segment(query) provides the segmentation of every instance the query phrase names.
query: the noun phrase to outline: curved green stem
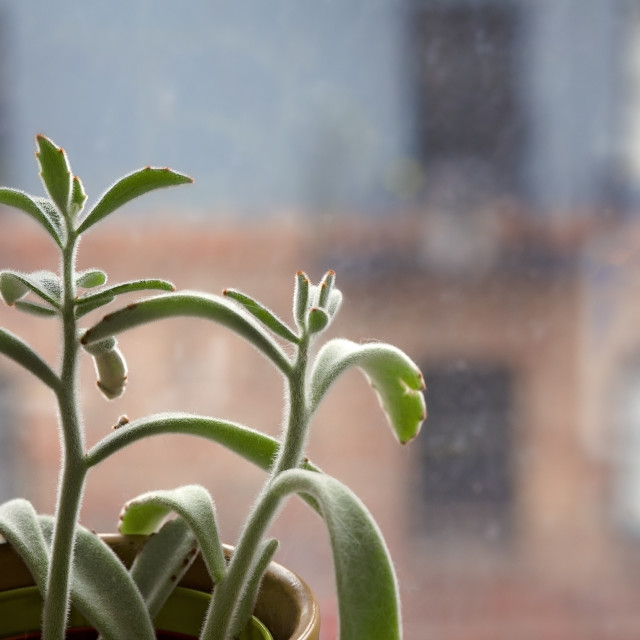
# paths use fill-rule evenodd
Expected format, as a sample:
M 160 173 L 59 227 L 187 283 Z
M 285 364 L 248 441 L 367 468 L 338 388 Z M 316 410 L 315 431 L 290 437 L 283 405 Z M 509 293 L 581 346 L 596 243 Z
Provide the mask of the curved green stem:
M 204 640 L 229 640 L 231 631 L 243 622 L 236 619 L 239 612 L 250 610 L 246 602 L 246 586 L 256 580 L 255 571 L 263 571 L 258 557 L 264 534 L 278 511 L 283 495 L 271 490 L 272 483 L 285 470 L 299 467 L 302 462 L 310 418 L 306 390 L 306 372 L 310 339 L 307 333 L 303 333 L 300 338 L 296 360 L 288 376 L 289 410 L 282 446 L 274 463 L 269 478 L 255 504 L 254 508 L 246 522 L 231 559 L 225 579 L 216 586 L 201 636 Z
M 69 381 L 68 385 L 61 385 L 57 393 L 61 429 L 63 466 L 57 496 L 55 527 L 53 534 L 51 558 L 43 614 L 43 640 L 60 640 L 64 638 L 67 614 L 69 607 L 69 590 L 75 538 L 75 529 L 81 502 L 87 468 L 84 459 L 84 448 L 83 433 L 77 399 L 77 364 L 78 356 L 77 329 L 74 311 L 75 286 L 73 277 L 78 236 L 69 229 L 66 244 L 62 253 L 63 296 L 62 303 L 63 347 L 60 380 Z
M 296 360 L 288 377 L 289 411 L 286 430 L 283 436 L 283 443 L 276 460 L 271 474 L 273 478 L 284 470 L 298 467 L 302 460 L 307 437 L 310 414 L 308 406 L 306 388 L 306 373 L 308 360 L 309 336 L 304 333 L 301 337 Z

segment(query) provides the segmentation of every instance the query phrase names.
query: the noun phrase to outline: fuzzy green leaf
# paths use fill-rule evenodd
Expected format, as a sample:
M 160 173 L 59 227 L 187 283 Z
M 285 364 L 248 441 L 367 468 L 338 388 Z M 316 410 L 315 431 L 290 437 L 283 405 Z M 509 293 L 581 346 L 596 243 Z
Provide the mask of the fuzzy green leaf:
M 178 518 L 167 522 L 153 535 L 149 537 L 135 559 L 130 570 L 131 575 L 142 595 L 150 615 L 154 618 L 181 578 L 191 565 L 197 554 L 197 542 L 193 533 L 184 520 Z
M 119 530 L 124 535 L 154 533 L 169 514 L 174 512 L 184 519 L 194 533 L 207 568 L 214 582 L 220 582 L 225 575 L 226 565 L 219 536 L 214 504 L 209 493 L 200 485 L 188 485 L 172 490 L 159 490 L 143 494 L 126 503 L 121 514 Z
M 71 202 L 72 216 L 76 217 L 82 210 L 86 201 L 87 197 L 84 187 L 80 179 L 74 175 L 72 183 L 72 189 Z
M 324 330 L 328 326 L 330 319 L 329 315 L 324 309 L 315 307 L 309 311 L 307 323 L 308 323 L 308 331 L 311 333 L 318 333 Z
M 196 436 L 218 443 L 264 470 L 270 469 L 281 445 L 277 439 L 240 424 L 204 416 L 182 413 L 163 413 L 131 421 L 112 432 L 100 441 L 86 454 L 85 461 L 88 467 L 95 466 L 116 452 L 141 439 L 164 434 L 182 434 Z M 318 473 L 318 468 L 306 459 L 301 467 Z
M 139 279 L 141 280 L 130 281 L 114 285 L 96 292 L 87 293 L 79 297 L 77 303 L 79 305 L 83 305 L 104 299 L 113 300 L 115 296 L 134 292 L 149 290 L 156 290 L 172 292 L 175 291 L 175 286 L 169 281 L 158 279 Z
M 114 211 L 130 201 L 152 190 L 183 184 L 192 183 L 193 179 L 183 174 L 178 173 L 166 168 L 157 168 L 147 167 L 130 174 L 120 179 L 109 188 L 101 197 L 79 226 L 77 232 L 82 233 Z
M 333 288 L 330 293 L 326 305 L 326 311 L 332 319 L 335 316 L 341 305 L 342 299 L 342 294 L 340 290 Z
M 106 316 L 97 324 L 86 332 L 80 341 L 85 345 L 138 326 L 158 320 L 173 317 L 198 317 L 210 320 L 227 327 L 243 337 L 270 359 L 287 376 L 291 368 L 291 364 L 285 353 L 266 331 L 247 312 L 219 296 L 212 296 L 199 293 L 185 292 L 154 297 L 139 301 Z
M 320 513 L 327 527 L 332 549 L 337 587 L 340 623 L 340 638 L 344 640 L 400 640 L 402 634 L 397 583 L 390 556 L 379 528 L 365 506 L 353 492 L 337 480 L 329 476 L 302 470 L 288 470 L 279 475 L 272 484 L 270 490 L 280 495 L 295 493 L 311 495 L 318 503 Z
M 60 248 L 62 248 L 62 227 L 59 213 L 53 206 L 47 207 L 43 207 L 43 202 L 48 202 L 41 198 L 36 198 L 31 196 L 24 192 L 15 189 L 5 188 L 0 188 L 0 203 L 9 206 L 20 209 L 29 215 L 41 225 L 53 239 Z
M 242 305 L 244 308 L 278 336 L 293 343 L 298 343 L 299 339 L 296 335 L 276 314 L 256 300 L 239 291 L 232 289 L 225 289 L 223 293 L 227 297 L 232 299 Z
M 146 290 L 174 291 L 175 287 L 172 283 L 164 280 L 153 279 L 140 280 L 125 282 L 95 292 L 87 293 L 78 298 L 76 302 L 75 314 L 77 318 L 81 317 L 92 311 L 113 301 L 117 295 Z
M 61 291 L 61 285 L 59 277 L 54 273 L 50 271 L 38 271 L 29 274 L 11 270 L 4 270 L 0 272 L 0 293 L 7 304 L 11 305 L 24 296 L 30 290 L 54 308 L 58 308 L 60 303 Z
M 117 346 L 115 339 L 110 338 L 88 346 L 84 348 L 92 355 L 97 377 L 97 385 L 100 390 L 107 399 L 111 400 L 121 396 L 124 392 L 127 381 L 127 366 L 123 355 Z
M 49 139 L 39 134 L 36 138 L 38 149 L 36 154 L 41 170 L 40 174 L 44 185 L 51 199 L 55 204 L 61 214 L 66 217 L 70 212 L 70 201 L 72 190 L 72 176 L 70 166 L 66 154 L 63 149 L 58 147 Z
M 174 433 L 198 436 L 218 443 L 263 469 L 269 469 L 278 450 L 279 442 L 275 439 L 243 425 L 219 419 L 183 413 L 164 413 L 130 421 L 126 425 L 111 432 L 89 450 L 86 456 L 86 462 L 89 467 L 98 464 L 121 449 L 136 441 L 157 435 Z
M 156 636 L 151 619 L 140 594 L 127 570 L 112 550 L 94 533 L 79 525 L 76 530 L 76 539 L 71 587 L 71 603 L 101 635 L 104 640 L 122 640 L 122 638 L 134 638 L 142 640 L 155 640 Z M 49 516 L 39 516 L 39 522 L 44 536 L 50 544 L 53 531 L 53 518 Z
M 40 304 L 29 301 L 17 300 L 14 307 L 19 310 L 30 314 L 42 317 L 52 317 L 58 314 L 56 310 L 49 306 L 40 305 Z
M 326 309 L 329 301 L 330 295 L 333 290 L 335 282 L 335 272 L 330 269 L 324 276 L 318 288 L 318 293 L 317 305 L 322 308 Z
M 101 296 L 88 300 L 79 299 L 76 303 L 75 310 L 76 318 L 80 318 L 89 313 L 112 302 L 116 297 L 112 295 L 103 296 Z
M 9 331 L 0 328 L 0 352 L 12 359 L 35 375 L 48 386 L 54 390 L 58 389 L 60 383 L 58 377 L 48 364 L 37 355 L 26 343 Z
M 0 505 L 0 533 L 15 550 L 25 563 L 32 575 L 41 593 L 45 593 L 50 556 L 48 546 L 39 526 L 37 515 L 31 503 L 24 499 L 17 498 Z
M 10 272 L 0 272 L 0 295 L 6 304 L 11 306 L 15 304 L 15 302 L 27 295 L 30 289 L 21 278 Z
M 399 441 L 404 444 L 416 436 L 426 416 L 426 407 L 423 393 L 424 383 L 422 375 L 416 364 L 403 352 L 394 346 L 382 343 L 369 343 L 360 345 L 346 339 L 335 339 L 326 343 L 318 353 L 312 371 L 310 385 L 310 404 L 312 411 L 316 409 L 331 384 L 347 368 L 355 366 L 361 369 L 380 399 L 381 405 Z
M 310 288 L 310 282 L 308 277 L 303 271 L 298 271 L 296 275 L 293 302 L 293 313 L 296 324 L 300 331 L 304 331 L 306 327 L 306 317 L 309 306 Z
M 75 274 L 75 280 L 76 286 L 83 288 L 92 288 L 104 285 L 107 280 L 107 275 L 104 271 L 97 269 L 88 269 Z

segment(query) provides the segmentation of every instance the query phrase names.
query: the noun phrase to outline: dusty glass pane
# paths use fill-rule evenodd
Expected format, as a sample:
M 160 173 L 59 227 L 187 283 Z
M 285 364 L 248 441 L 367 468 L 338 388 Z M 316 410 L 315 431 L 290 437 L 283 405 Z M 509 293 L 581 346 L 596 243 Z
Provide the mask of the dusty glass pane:
M 524 0 L 409 0 L 191 2 L 6 2 L 0 9 L 0 181 L 39 194 L 32 140 L 41 131 L 65 147 L 93 202 L 114 177 L 150 163 L 193 174 L 195 185 L 139 201 L 85 238 L 79 268 L 104 267 L 114 281 L 149 275 L 168 278 L 180 288 L 220 291 L 229 285 L 260 296 L 287 320 L 294 274 L 302 268 L 316 280 L 331 267 L 346 298 L 334 331 L 359 340 L 378 339 L 397 343 L 425 369 L 429 417 L 419 439 L 403 448 L 396 445 L 364 379 L 351 372 L 336 386 L 319 413 L 308 452 L 312 460 L 356 490 L 378 519 L 399 569 L 406 638 L 636 638 L 640 632 L 636 583 L 640 514 L 638 258 L 638 198 L 640 179 L 640 8 L 622 0 L 539 2 Z M 84 363 L 85 414 L 89 445 L 126 417 L 177 409 L 223 416 L 278 435 L 282 383 L 265 362 L 223 331 L 195 321 L 175 322 L 121 340 L 130 368 L 127 394 L 108 404 L 99 396 L 90 363 Z M 263 474 L 213 446 L 168 436 L 150 441 L 97 468 L 84 502 L 83 523 L 96 530 L 113 531 L 122 502 L 148 489 L 202 481 L 216 498 L 225 539 L 232 543 Z M 0 381 L 12 380 L 0 407 L 0 422 L 12 437 L 0 440 L 2 473 L 43 512 L 53 509 L 58 444 L 51 396 L 3 360 Z M 325 611 L 323 639 L 335 638 L 335 599 L 327 536 L 303 503 L 290 503 L 274 528 L 283 543 L 277 557 L 309 581 Z M 55 269 L 55 253 L 38 229 L 9 209 L 0 211 L 0 269 Z M 49 323 L 1 308 L 0 325 L 22 335 L 53 363 L 58 356 Z

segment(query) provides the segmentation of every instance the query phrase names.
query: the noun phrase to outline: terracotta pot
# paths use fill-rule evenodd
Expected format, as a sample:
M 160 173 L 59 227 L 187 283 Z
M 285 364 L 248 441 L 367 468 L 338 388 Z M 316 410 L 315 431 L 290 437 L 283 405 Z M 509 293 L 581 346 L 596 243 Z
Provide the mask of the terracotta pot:
M 319 640 L 320 619 L 318 605 L 308 586 L 294 574 L 277 563 L 272 563 L 264 577 L 253 614 L 268 628 L 275 640 Z M 0 544 L 0 591 L 24 587 L 33 586 L 33 580 L 28 570 L 20 558 L 8 544 Z M 111 534 L 101 536 L 122 560 L 125 565 L 130 565 L 138 549 L 143 545 L 146 538 L 142 536 L 123 536 Z M 202 558 L 198 556 L 179 584 L 180 587 L 199 591 L 210 592 L 212 587 L 210 579 Z M 94 637 L 89 635 L 74 635 L 68 637 L 79 638 L 89 638 Z M 173 638 L 182 636 L 165 636 L 158 638 Z M 230 548 L 225 547 L 227 555 L 231 552 Z M 85 630 L 78 630 L 80 634 L 88 632 Z M 21 635 L 20 638 L 28 638 L 32 636 Z

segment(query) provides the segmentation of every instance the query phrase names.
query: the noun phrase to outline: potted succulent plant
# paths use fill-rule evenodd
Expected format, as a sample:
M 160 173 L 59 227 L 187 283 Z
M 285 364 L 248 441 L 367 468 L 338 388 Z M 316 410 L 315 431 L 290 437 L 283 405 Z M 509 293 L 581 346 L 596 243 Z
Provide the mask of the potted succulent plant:
M 57 404 L 62 452 L 55 516 L 38 515 L 28 501 L 18 497 L 0 506 L 0 532 L 6 540 L 0 552 L 15 551 L 41 594 L 34 605 L 46 640 L 61 640 L 71 624 L 90 625 L 106 640 L 156 638 L 154 625 L 177 607 L 176 584 L 199 563 L 209 595 L 204 595 L 193 634 L 205 639 L 266 638 L 258 623 L 249 623 L 259 591 L 262 597 L 268 584 L 280 570 L 271 561 L 279 543 L 266 534 L 282 503 L 293 493 L 300 496 L 322 517 L 329 533 L 334 558 L 340 617 L 340 637 L 346 640 L 401 638 L 401 628 L 396 579 L 388 551 L 378 527 L 362 502 L 342 483 L 316 468 L 306 457 L 305 450 L 311 418 L 334 380 L 347 368 L 359 367 L 370 381 L 400 443 L 415 437 L 426 415 L 421 372 L 403 352 L 389 344 L 332 339 L 313 352 L 314 341 L 333 320 L 342 300 L 331 271 L 315 286 L 302 271 L 294 278 L 293 325 L 287 324 L 256 299 L 230 288 L 220 296 L 196 292 L 176 292 L 168 281 L 153 279 L 107 284 L 107 275 L 99 268 L 76 272 L 76 257 L 81 236 L 122 205 L 151 190 L 192 182 L 191 178 L 165 168 L 144 168 L 116 181 L 86 213 L 82 182 L 72 174 L 66 153 L 43 135 L 37 137 L 37 155 L 47 198 L 38 198 L 14 189 L 0 188 L 0 203 L 20 209 L 38 222 L 60 249 L 60 272 L 38 271 L 30 274 L 8 269 L 0 272 L 0 293 L 4 301 L 18 310 L 58 319 L 62 334 L 59 369 L 55 370 L 18 336 L 0 328 L 0 352 L 31 372 L 52 391 Z M 177 413 L 153 415 L 122 423 L 91 448 L 85 447 L 78 383 L 79 360 L 84 351 L 93 359 L 100 389 L 107 398 L 119 397 L 126 385 L 127 367 L 114 336 L 138 326 L 172 316 L 191 316 L 209 319 L 241 335 L 275 366 L 286 386 L 282 434 L 279 440 L 237 423 L 213 417 Z M 79 525 L 79 512 L 87 475 L 100 462 L 135 441 L 164 433 L 182 433 L 213 440 L 265 469 L 267 477 L 232 551 L 221 545 L 212 498 L 204 487 L 189 486 L 146 493 L 125 504 L 118 527 L 125 538 L 101 538 Z M 161 292 L 114 311 L 88 328 L 81 327 L 87 315 L 126 293 L 154 290 Z M 317 611 L 312 604 L 307 610 L 302 632 L 292 638 L 318 638 Z M 257 608 L 273 621 L 280 617 L 267 593 L 267 602 Z M 296 621 L 272 630 L 276 639 L 287 637 Z M 294 578 L 289 590 L 305 590 Z

